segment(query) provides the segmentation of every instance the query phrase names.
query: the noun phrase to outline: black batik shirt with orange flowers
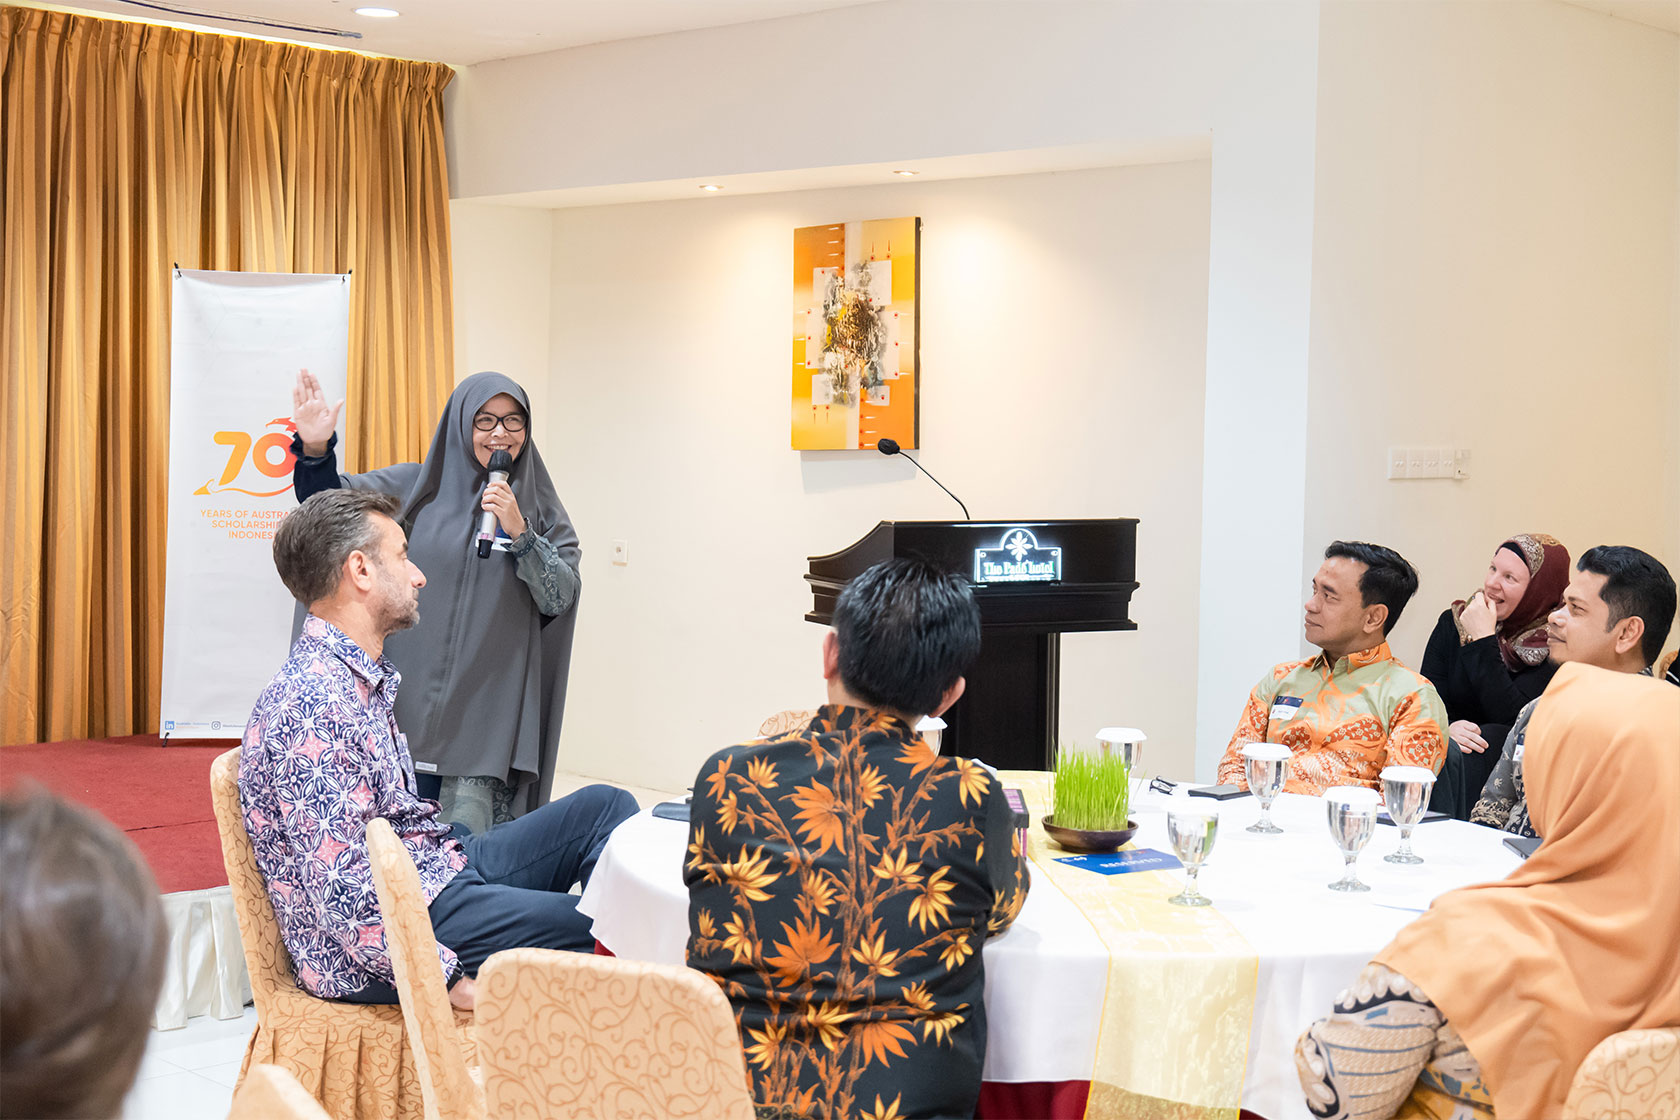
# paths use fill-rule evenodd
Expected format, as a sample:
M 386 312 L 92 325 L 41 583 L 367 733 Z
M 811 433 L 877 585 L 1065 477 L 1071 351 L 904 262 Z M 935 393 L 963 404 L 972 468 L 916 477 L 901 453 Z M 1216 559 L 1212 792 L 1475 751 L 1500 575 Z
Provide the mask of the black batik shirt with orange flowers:
M 730 748 L 711 757 L 701 769 L 694 792 L 685 878 L 690 894 L 689 965 L 714 977 L 732 1001 L 760 1115 L 831 1117 L 971 1116 L 978 1096 L 986 1041 L 982 945 L 1014 922 L 1030 885 L 1010 810 L 996 777 L 975 761 L 939 756 L 900 718 L 856 707 L 824 706 L 806 729 Z

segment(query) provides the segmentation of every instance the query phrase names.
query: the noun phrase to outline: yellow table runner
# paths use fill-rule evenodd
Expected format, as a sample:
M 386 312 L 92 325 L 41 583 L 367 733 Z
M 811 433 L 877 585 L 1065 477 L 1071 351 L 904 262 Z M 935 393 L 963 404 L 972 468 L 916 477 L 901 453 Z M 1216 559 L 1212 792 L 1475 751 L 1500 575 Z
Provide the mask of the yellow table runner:
M 1031 771 L 1005 771 L 1004 785 L 1020 789 L 1032 815 L 1027 847 L 1037 875 L 1045 876 L 1081 910 L 1109 951 L 1108 977 L 1086 1117 L 1095 1119 L 1202 1117 L 1235 1120 L 1239 1110 L 1257 982 L 1257 954 L 1217 907 L 1187 908 L 1166 903 L 1182 887 L 1182 872 L 1138 872 L 1108 877 L 1055 861 L 1069 854 L 1048 838 L 1039 824 L 1051 807 L 1051 774 Z

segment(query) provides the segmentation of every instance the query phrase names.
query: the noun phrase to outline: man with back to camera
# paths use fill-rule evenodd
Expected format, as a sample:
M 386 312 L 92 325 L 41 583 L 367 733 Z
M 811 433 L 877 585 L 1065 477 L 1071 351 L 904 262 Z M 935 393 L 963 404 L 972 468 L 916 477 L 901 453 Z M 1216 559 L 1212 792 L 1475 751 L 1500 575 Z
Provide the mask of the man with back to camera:
M 1248 742 L 1282 743 L 1292 750 L 1286 791 L 1317 795 L 1338 784 L 1380 788 L 1380 772 L 1387 765 L 1412 765 L 1439 772 L 1446 755 L 1446 712 L 1432 684 L 1394 658 L 1385 639 L 1419 585 L 1415 569 L 1393 549 L 1367 543 L 1335 541 L 1326 549 L 1324 561 L 1312 581 L 1312 595 L 1305 606 L 1304 637 L 1323 651 L 1312 660 L 1279 663 L 1253 688 L 1236 730 L 1217 768 L 1217 782 L 1247 788 L 1241 747 Z
M 1581 555 L 1564 594 L 1563 604 L 1547 619 L 1548 654 L 1553 663 L 1580 662 L 1616 672 L 1650 674 L 1669 632 L 1677 603 L 1676 583 L 1666 569 L 1651 555 L 1629 546 L 1598 546 Z M 1469 820 L 1528 837 L 1536 836 L 1529 818 L 1521 768 L 1524 739 L 1529 720 L 1544 694 L 1522 708 Z
M 637 811 L 627 791 L 593 785 L 474 837 L 439 821 L 437 803 L 417 797 L 412 759 L 393 715 L 400 674 L 382 652 L 386 636 L 415 624 L 424 574 L 408 559 L 406 535 L 396 521 L 397 499 L 375 491 L 336 489 L 314 495 L 282 519 L 274 540 L 275 564 L 288 589 L 310 612 L 289 657 L 254 705 L 241 748 L 239 786 L 244 821 L 301 986 L 318 997 L 365 1003 L 396 1003 L 396 990 L 371 872 L 365 829 L 374 816 L 387 819 L 417 865 L 452 1003 L 470 1009 L 476 997 L 472 978 L 487 956 L 502 949 L 525 946 L 592 951 L 591 926 L 568 887 L 589 877 L 612 829 Z
M 896 559 L 872 566 L 843 589 L 821 651 L 828 702 L 805 727 L 716 753 L 702 766 L 695 784 L 685 878 L 690 894 L 688 964 L 716 979 L 734 1007 L 759 1112 L 810 1117 L 972 1115 L 978 1098 L 986 1040 L 982 946 L 1014 922 L 1030 885 L 1011 811 L 996 776 L 973 760 L 939 756 L 913 729 L 922 716 L 943 713 L 964 691 L 963 672 L 980 650 L 979 613 L 966 581 L 918 559 Z

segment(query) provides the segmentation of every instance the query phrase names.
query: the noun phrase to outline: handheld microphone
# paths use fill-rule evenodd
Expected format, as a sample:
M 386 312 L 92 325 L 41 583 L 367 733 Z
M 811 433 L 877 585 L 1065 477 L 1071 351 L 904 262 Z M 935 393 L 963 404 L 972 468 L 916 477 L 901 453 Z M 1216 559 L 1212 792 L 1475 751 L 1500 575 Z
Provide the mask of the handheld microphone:
M 913 458 L 905 456 L 907 460 L 949 495 L 962 509 L 966 520 L 973 520 L 965 504 L 953 493 L 928 472 Z M 883 455 L 891 456 L 901 454 L 901 447 L 896 441 L 889 438 L 878 439 L 877 448 Z
M 491 553 L 496 531 L 496 514 L 488 509 L 481 512 L 479 529 L 476 537 L 477 543 L 477 554 L 480 559 L 488 558 Z M 510 474 L 513 461 L 511 455 L 505 450 L 498 449 L 492 453 L 488 465 L 489 475 L 487 483 L 506 482 Z

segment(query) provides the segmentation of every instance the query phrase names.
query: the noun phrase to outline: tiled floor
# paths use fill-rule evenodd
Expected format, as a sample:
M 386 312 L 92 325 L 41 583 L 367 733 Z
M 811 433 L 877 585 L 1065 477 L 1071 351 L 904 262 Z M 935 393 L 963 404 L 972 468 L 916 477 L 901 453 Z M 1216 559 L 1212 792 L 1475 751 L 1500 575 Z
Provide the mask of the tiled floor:
M 205 1016 L 192 1019 L 180 1030 L 152 1032 L 136 1085 L 129 1094 L 122 1120 L 221 1120 L 226 1117 L 246 1044 L 256 1023 L 255 1009 L 247 1007 L 241 1019 L 221 1021 Z
M 136 1083 L 125 1104 L 123 1120 L 225 1120 L 246 1045 L 257 1019 L 253 1008 L 246 1007 L 242 1019 L 219 1021 L 207 1016 L 190 1019 L 186 1027 L 175 1031 L 151 1031 L 147 1052 Z M 625 785 L 644 808 L 663 800 L 681 798 L 681 794 Z M 557 776 L 555 794 L 558 798 L 596 780 L 569 774 Z

